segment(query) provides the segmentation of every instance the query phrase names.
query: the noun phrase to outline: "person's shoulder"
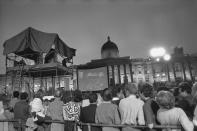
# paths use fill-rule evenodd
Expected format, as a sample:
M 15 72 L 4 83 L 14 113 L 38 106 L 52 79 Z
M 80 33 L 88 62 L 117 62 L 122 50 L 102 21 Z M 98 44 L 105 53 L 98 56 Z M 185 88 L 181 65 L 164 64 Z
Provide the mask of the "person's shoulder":
M 153 99 L 149 99 L 144 102 L 144 106 L 152 106 L 153 104 L 157 104 L 156 103 Z
M 73 104 L 69 102 L 65 103 L 64 102 L 63 107 L 71 106 Z
M 139 103 L 140 104 L 144 105 L 144 101 L 139 98 L 136 98 Z
M 124 98 L 120 100 L 120 103 L 125 103 L 126 102 L 128 98 Z
M 86 111 L 91 110 L 95 108 L 96 110 L 97 106 L 89 105 L 87 106 L 83 107 L 82 106 L 81 111 Z
M 174 110 L 174 112 L 180 113 L 184 113 L 184 110 L 183 109 L 178 107 L 175 107 L 170 110 Z
M 117 107 L 117 105 L 113 103 L 111 103 L 109 104 L 113 107 Z
M 147 101 L 145 103 L 144 101 L 143 107 L 150 107 L 151 106 L 151 102 Z
M 17 105 L 21 105 L 21 103 L 23 102 L 19 101 L 15 103 L 15 107 Z
M 83 110 L 85 110 L 91 108 L 91 106 L 89 105 L 84 107 L 80 108 Z

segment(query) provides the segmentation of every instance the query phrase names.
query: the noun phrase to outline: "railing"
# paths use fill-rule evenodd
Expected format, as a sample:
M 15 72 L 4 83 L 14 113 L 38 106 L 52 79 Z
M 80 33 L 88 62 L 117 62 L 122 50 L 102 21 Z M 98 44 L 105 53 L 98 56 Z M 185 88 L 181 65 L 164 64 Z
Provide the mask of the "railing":
M 92 126 L 97 127 L 111 127 L 122 128 L 126 127 L 139 128 L 137 129 L 141 128 L 140 129 L 150 128 L 148 126 L 140 125 L 118 125 L 110 124 L 112 125 L 107 124 L 103 124 L 89 123 L 84 123 L 78 122 L 78 125 L 85 126 L 89 127 L 88 128 L 88 131 L 91 131 L 91 128 Z M 180 126 L 166 125 L 156 125 L 152 128 L 155 129 L 181 129 L 181 127 Z
M 26 127 L 25 126 L 20 119 L 16 120 L 16 119 L 9 120 L 11 119 L 7 119 L 5 120 L 0 120 L 0 130 L 3 131 L 9 131 L 9 123 L 10 121 L 13 125 L 13 123 L 17 123 L 18 125 L 18 131 L 22 131 L 22 127 Z M 7 122 L 7 123 L 6 124 L 6 122 Z
M 140 129 L 138 128 L 143 129 L 148 128 L 148 126 L 136 125 L 122 125 L 106 124 L 102 124 L 90 123 L 74 122 L 74 131 L 77 131 L 77 126 L 86 126 L 88 127 L 88 131 L 91 131 L 91 127 L 111 127 L 120 128 L 129 127 L 136 128 Z M 152 128 L 155 129 L 181 129 L 181 126 L 167 125 L 156 125 Z M 19 126 L 18 131 L 22 131 L 22 128 L 27 127 L 21 120 L 0 120 L 0 123 L 5 122 L 10 122 L 14 123 L 17 122 Z M 50 120 L 46 120 L 43 122 L 48 123 L 54 123 L 65 124 L 65 122 L 64 121 Z M 1 130 L 3 129 L 0 126 Z M 7 130 L 2 130 L 5 131 Z

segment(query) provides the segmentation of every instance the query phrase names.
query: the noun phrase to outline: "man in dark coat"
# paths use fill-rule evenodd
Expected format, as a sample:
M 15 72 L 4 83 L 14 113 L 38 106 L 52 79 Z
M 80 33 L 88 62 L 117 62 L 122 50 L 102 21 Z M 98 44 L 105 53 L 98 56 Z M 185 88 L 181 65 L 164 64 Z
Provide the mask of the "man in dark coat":
M 96 100 L 97 102 L 97 98 L 98 98 L 96 93 L 91 93 L 89 96 L 90 105 L 82 108 L 81 110 L 80 117 L 80 121 L 84 123 L 95 123 L 95 116 L 97 105 Z M 92 125 L 91 130 L 92 131 L 101 131 L 101 128 L 97 127 L 94 126 L 94 128 Z M 88 131 L 88 126 L 82 126 L 82 131 Z
M 22 124 L 22 125 L 26 125 L 25 124 L 27 120 L 30 115 L 30 107 L 27 101 L 28 97 L 28 95 L 25 91 L 24 93 L 21 93 L 20 98 L 21 100 L 15 104 L 14 109 L 14 119 L 18 119 L 21 120 Z M 20 123 L 14 123 L 14 128 L 19 129 L 19 128 L 23 131 L 25 131 L 25 127 L 23 127 L 21 128 L 19 124 Z

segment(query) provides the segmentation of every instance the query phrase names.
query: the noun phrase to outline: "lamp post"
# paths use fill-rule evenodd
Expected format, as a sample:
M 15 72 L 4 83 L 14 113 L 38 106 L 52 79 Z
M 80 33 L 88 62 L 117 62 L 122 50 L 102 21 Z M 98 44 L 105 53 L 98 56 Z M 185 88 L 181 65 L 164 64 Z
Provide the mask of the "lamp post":
M 151 58 L 155 59 L 158 63 L 159 62 L 161 58 L 165 56 L 166 52 L 166 50 L 162 47 L 156 47 L 154 49 L 153 47 L 150 51 L 150 54 Z M 151 61 L 151 65 L 153 74 L 153 81 L 155 81 L 155 73 L 153 65 L 153 61 Z M 169 56 L 165 57 L 168 59 L 167 57 Z
M 166 63 L 167 75 L 169 83 L 171 81 L 170 76 L 168 63 L 171 58 L 172 57 L 168 54 L 165 54 L 164 57 L 163 57 Z

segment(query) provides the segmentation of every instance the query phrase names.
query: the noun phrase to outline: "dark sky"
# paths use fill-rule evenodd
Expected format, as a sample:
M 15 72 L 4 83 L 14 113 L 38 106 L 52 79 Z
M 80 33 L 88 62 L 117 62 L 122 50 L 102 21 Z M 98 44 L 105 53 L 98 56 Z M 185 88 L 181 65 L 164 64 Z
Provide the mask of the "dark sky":
M 0 73 L 4 73 L 5 69 L 5 59 L 3 56 L 3 46 L 4 41 L 15 35 L 30 26 L 37 29 L 45 32 L 58 33 L 60 36 L 69 46 L 77 49 L 77 54 L 74 60 L 74 64 L 82 64 L 88 62 L 92 59 L 99 59 L 101 46 L 106 42 L 108 34 L 111 38 L 111 40 L 115 42 L 119 48 L 120 56 L 130 56 L 136 58 L 142 57 L 144 58 L 148 56 L 151 48 L 155 46 L 162 46 L 166 48 L 167 52 L 171 53 L 173 48 L 176 46 L 180 46 L 184 47 L 185 53 L 197 53 L 197 0 L 0 0 Z

